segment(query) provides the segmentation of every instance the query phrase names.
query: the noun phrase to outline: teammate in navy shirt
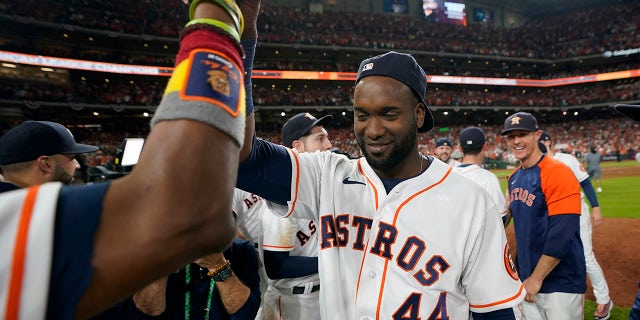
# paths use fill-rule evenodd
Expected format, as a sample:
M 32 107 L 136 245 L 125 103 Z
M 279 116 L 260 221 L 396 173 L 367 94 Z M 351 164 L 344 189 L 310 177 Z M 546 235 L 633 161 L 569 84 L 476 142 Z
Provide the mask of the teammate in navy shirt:
M 527 292 L 526 299 L 521 305 L 525 316 L 537 319 L 581 319 L 583 312 L 583 297 L 586 290 L 586 273 L 585 260 L 579 230 L 581 207 L 578 181 L 568 167 L 557 160 L 544 156 L 538 147 L 538 139 L 542 133 L 538 128 L 537 121 L 530 113 L 518 112 L 506 119 L 502 135 L 506 135 L 509 147 L 521 164 L 508 178 L 508 196 L 509 208 L 513 216 L 515 233 L 517 244 L 517 258 L 518 272 Z

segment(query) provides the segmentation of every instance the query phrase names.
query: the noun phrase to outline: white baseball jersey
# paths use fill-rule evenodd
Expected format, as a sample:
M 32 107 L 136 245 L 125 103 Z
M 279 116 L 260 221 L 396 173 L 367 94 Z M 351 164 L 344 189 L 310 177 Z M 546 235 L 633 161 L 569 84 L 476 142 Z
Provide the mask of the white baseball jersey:
M 504 194 L 501 189 L 498 177 L 494 173 L 475 164 L 460 164 L 454 167 L 455 170 L 476 183 L 489 193 L 489 194 L 496 204 L 500 212 L 501 217 L 506 215 L 507 208 L 506 207 L 506 200 Z
M 261 301 L 261 305 L 255 319 L 260 320 L 263 318 L 263 306 L 264 300 L 263 298 L 268 286 L 268 278 L 265 267 L 262 262 L 264 258 L 262 246 L 263 234 L 261 217 L 265 214 L 269 214 L 267 205 L 266 200 L 254 194 L 235 188 L 232 205 L 232 209 L 236 214 L 236 222 L 239 228 L 247 239 L 255 244 L 260 261 L 259 266 L 260 286 L 260 290 L 262 294 Z
M 318 254 L 318 234 L 316 224 L 314 220 L 292 218 L 288 219 L 266 212 L 262 217 L 263 228 L 264 232 L 263 243 L 263 249 L 272 251 L 289 252 L 290 256 L 297 256 L 316 257 Z M 289 289 L 295 286 L 304 286 L 305 283 L 314 282 L 319 283 L 319 274 L 315 274 L 297 278 L 288 278 L 269 281 L 269 284 L 282 289 Z
M 2 194 L 0 210 L 0 277 L 0 314 L 3 318 L 16 319 L 45 319 L 49 294 L 49 288 L 53 256 L 54 229 L 58 196 L 62 185 L 58 181 Z
M 469 311 L 486 312 L 513 307 L 524 298 L 525 292 L 509 257 L 507 241 L 496 206 L 487 193 L 440 161 L 434 161 L 424 173 L 400 183 L 388 194 L 379 178 L 364 158 L 353 160 L 330 152 L 304 153 L 288 150 L 292 163 L 291 200 L 287 206 L 274 206 L 282 215 L 319 221 L 319 272 L 321 276 L 321 313 L 323 319 L 380 319 L 403 318 L 407 319 L 430 318 L 468 319 Z
M 258 244 L 262 243 L 263 234 L 261 218 L 263 214 L 263 210 L 267 209 L 266 201 L 259 196 L 236 188 L 234 190 L 234 194 L 232 206 L 232 210 L 236 213 L 236 222 L 238 226 L 247 239 L 248 240 Z
M 591 282 L 596 299 L 598 304 L 605 304 L 610 301 L 609 290 L 603 271 L 597 260 L 593 251 L 592 240 L 592 227 L 590 217 L 590 212 L 583 193 L 581 193 L 581 206 L 580 229 L 580 235 L 583 245 L 585 260 L 587 274 Z M 579 181 L 582 182 L 589 178 L 589 175 L 576 157 L 569 154 L 558 152 L 554 154 L 554 159 L 559 160 L 569 167 Z
M 569 167 L 576 177 L 580 183 L 585 180 L 589 178 L 589 176 L 587 172 L 578 160 L 572 155 L 564 153 L 556 152 L 554 155 L 554 159 L 558 160 L 562 162 Z

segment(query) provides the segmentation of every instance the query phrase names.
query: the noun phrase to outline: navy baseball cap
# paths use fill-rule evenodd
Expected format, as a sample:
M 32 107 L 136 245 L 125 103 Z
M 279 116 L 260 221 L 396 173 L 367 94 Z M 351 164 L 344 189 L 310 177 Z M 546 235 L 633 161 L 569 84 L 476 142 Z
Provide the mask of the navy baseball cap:
M 633 105 L 617 104 L 619 105 L 614 105 L 615 110 L 624 115 L 636 121 L 640 121 L 640 105 Z
M 435 147 L 443 146 L 447 146 L 451 147 L 453 146 L 452 142 L 448 138 L 442 137 L 443 138 L 438 138 L 436 141 Z
M 327 115 L 318 119 L 309 113 L 299 113 L 287 120 L 283 126 L 281 132 L 281 140 L 283 145 L 287 147 L 292 148 L 293 141 L 296 140 L 305 135 L 314 127 L 319 125 L 325 127 L 330 123 L 333 117 L 331 115 Z
M 418 128 L 418 132 L 426 132 L 433 128 L 434 124 L 433 117 L 428 107 L 425 99 L 427 82 L 425 73 L 412 55 L 391 51 L 390 52 L 366 59 L 362 61 L 359 67 L 357 75 L 356 84 L 363 78 L 369 76 L 385 76 L 393 78 L 408 86 L 414 93 L 425 108 L 425 118 L 422 127 Z
M 465 128 L 461 133 L 459 139 L 460 141 L 460 146 L 464 148 L 471 148 L 482 147 L 485 143 L 486 140 L 484 130 L 478 127 L 473 126 Z
M 548 152 L 546 145 L 541 141 L 543 140 L 538 140 L 538 147 L 542 153 L 548 153 Z
M 531 114 L 526 112 L 517 112 L 506 119 L 504 123 L 504 130 L 499 134 L 505 135 L 514 130 L 535 131 L 539 130 L 537 121 L 535 117 Z
M 26 121 L 11 129 L 0 138 L 0 165 L 5 165 L 24 162 L 34 160 L 43 155 L 49 156 L 56 154 L 79 154 L 97 151 L 100 147 L 89 145 L 76 143 L 72 133 L 65 127 L 58 123 L 46 121 Z
M 550 141 L 552 140 L 550 135 L 545 131 L 544 130 L 538 140 L 539 141 Z

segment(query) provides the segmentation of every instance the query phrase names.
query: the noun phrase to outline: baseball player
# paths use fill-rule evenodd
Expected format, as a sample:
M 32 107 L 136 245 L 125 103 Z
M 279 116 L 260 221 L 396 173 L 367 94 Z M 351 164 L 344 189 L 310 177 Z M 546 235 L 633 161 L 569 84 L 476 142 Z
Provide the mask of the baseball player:
M 585 271 L 585 260 L 580 235 L 580 186 L 570 169 L 561 162 L 544 155 L 538 148 L 538 139 L 541 134 L 536 119 L 530 113 L 518 112 L 508 117 L 505 121 L 502 135 L 506 135 L 508 145 L 521 164 L 508 178 L 509 205 L 513 217 L 517 248 L 518 272 L 527 292 L 525 300 L 521 306 L 525 319 L 542 319 L 546 320 L 567 319 L 582 319 L 584 294 L 586 290 Z
M 501 189 L 498 177 L 490 171 L 483 168 L 482 164 L 484 156 L 482 153 L 485 145 L 485 133 L 481 128 L 472 126 L 462 130 L 459 138 L 461 147 L 463 151 L 462 163 L 454 167 L 455 170 L 476 183 L 489 193 L 499 209 L 503 224 L 507 222 L 506 212 L 507 214 L 505 196 Z
M 176 70 L 170 79 L 162 101 L 153 119 L 153 126 L 138 164 L 128 175 L 111 182 L 75 187 L 52 183 L 6 192 L 0 195 L 0 298 L 0 318 L 9 320 L 22 319 L 64 319 L 87 318 L 130 295 L 147 284 L 210 252 L 220 252 L 230 243 L 237 231 L 229 213 L 240 148 L 244 139 L 245 108 L 240 40 L 242 15 L 233 1 L 226 1 L 223 7 L 209 1 L 196 1 L 192 6 L 193 23 L 185 27 L 176 61 Z M 225 70 L 233 81 L 230 96 L 219 95 L 206 85 L 206 71 L 214 66 L 214 62 Z M 214 21 L 225 29 L 208 25 Z M 247 16 L 251 24 L 255 24 L 254 17 Z M 244 0 L 243 5 L 250 5 L 252 1 Z
M 76 143 L 72 133 L 65 127 L 58 123 L 46 121 L 26 121 L 13 128 L 0 138 L 0 168 L 4 174 L 6 181 L 0 182 L 0 191 L 7 191 L 55 181 L 68 185 L 73 182 L 75 171 L 81 167 L 76 158 L 78 154 L 93 152 L 98 150 L 97 146 Z
M 597 192 L 602 192 L 601 183 L 601 172 L 600 163 L 602 159 L 602 155 L 598 152 L 597 147 L 594 145 L 590 147 L 590 152 L 586 154 L 583 162 L 587 163 L 587 172 L 590 177 L 596 181 L 596 187 Z
M 255 318 L 257 320 L 263 319 L 264 299 L 264 293 L 266 292 L 268 284 L 268 278 L 263 261 L 264 260 L 262 244 L 263 238 L 262 217 L 264 212 L 268 210 L 266 201 L 260 196 L 236 188 L 233 195 L 232 208 L 238 228 L 242 238 L 252 242 L 257 252 L 259 260 L 258 269 L 260 280 L 261 304 L 259 309 Z
M 587 274 L 592 284 L 597 304 L 598 304 L 594 314 L 595 319 L 599 320 L 608 319 L 610 315 L 610 311 L 613 306 L 612 300 L 610 299 L 608 286 L 602 270 L 595 257 L 592 247 L 592 221 L 595 226 L 600 225 L 602 217 L 596 194 L 590 181 L 589 176 L 575 156 L 560 152 L 555 152 L 551 137 L 548 133 L 543 131 L 539 139 L 543 144 L 546 149 L 540 151 L 546 152 L 546 155 L 560 161 L 569 167 L 579 182 L 584 192 L 581 196 L 580 237 L 582 241 L 585 257 Z M 589 213 L 589 208 L 584 200 L 584 195 L 588 199 L 591 205 L 591 216 Z
M 434 153 L 437 159 L 441 160 L 443 162 L 448 164 L 453 167 L 454 167 L 461 163 L 457 161 L 451 157 L 453 149 L 453 145 L 450 139 L 445 137 L 441 137 L 436 140 L 435 148 Z
M 429 131 L 433 126 L 433 118 L 425 103 L 426 75 L 412 56 L 392 51 L 363 61 L 359 67 L 354 94 L 354 131 L 365 158 L 354 159 L 328 152 L 302 153 L 255 138 L 245 145 L 238 179 L 239 187 L 258 194 L 275 203 L 273 209 L 282 216 L 317 220 L 319 236 L 320 310 L 322 319 L 467 319 L 470 311 L 476 319 L 514 319 L 513 309 L 524 297 L 525 293 L 508 255 L 506 238 L 496 205 L 487 193 L 442 162 L 418 153 L 417 133 Z M 246 138 L 254 136 L 249 124 Z
M 269 278 L 273 279 L 269 284 L 265 297 L 265 319 L 320 319 L 319 306 L 320 282 L 318 272 L 318 244 L 317 221 L 306 219 L 286 219 L 267 212 L 263 217 L 265 265 Z M 333 117 L 328 115 L 318 119 L 308 113 L 299 113 L 288 120 L 283 126 L 281 134 L 281 139 L 284 146 L 292 148 L 301 153 L 305 152 L 328 151 L 332 146 L 325 128 Z
M 614 106 L 615 110 L 624 115 L 640 123 L 640 105 L 628 105 L 620 104 Z M 636 298 L 630 312 L 629 320 L 640 320 L 640 289 L 637 294 Z M 638 284 L 640 287 L 640 282 Z

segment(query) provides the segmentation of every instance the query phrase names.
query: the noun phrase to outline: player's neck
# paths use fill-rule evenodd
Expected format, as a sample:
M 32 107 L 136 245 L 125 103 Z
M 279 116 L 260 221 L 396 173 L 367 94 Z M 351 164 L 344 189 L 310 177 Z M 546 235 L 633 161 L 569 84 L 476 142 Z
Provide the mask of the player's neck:
M 475 155 L 466 155 L 466 153 L 463 157 L 461 164 L 473 164 L 481 166 L 482 164 L 482 156 L 481 154 Z
M 533 153 L 526 158 L 521 161 L 521 166 L 523 169 L 527 169 L 532 167 L 538 163 L 542 156 L 543 155 L 541 151 L 536 149 L 536 150 L 532 152 Z

